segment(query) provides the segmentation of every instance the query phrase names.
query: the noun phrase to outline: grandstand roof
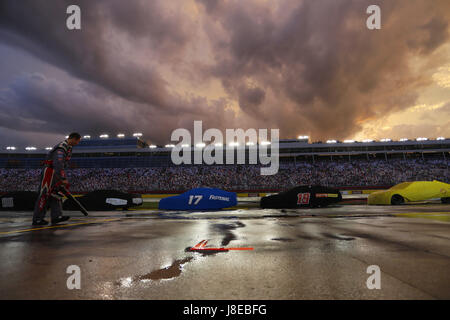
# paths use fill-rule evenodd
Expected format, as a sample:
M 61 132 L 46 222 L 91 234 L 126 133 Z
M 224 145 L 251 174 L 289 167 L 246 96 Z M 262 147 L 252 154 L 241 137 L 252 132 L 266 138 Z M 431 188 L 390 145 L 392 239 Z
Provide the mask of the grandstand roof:
M 450 139 L 428 140 L 419 141 L 415 140 L 399 141 L 387 141 L 357 142 L 347 143 L 338 141 L 335 143 L 328 143 L 318 142 L 310 143 L 306 141 L 300 141 L 296 139 L 282 139 L 279 143 L 280 154 L 287 156 L 301 155 L 306 154 L 338 154 L 367 153 L 416 152 L 450 152 Z M 173 148 L 166 146 L 152 146 L 152 148 L 138 137 L 132 137 L 128 138 L 83 139 L 79 146 L 74 147 L 73 152 L 75 154 L 116 153 L 169 153 Z M 32 150 L 30 149 L 14 149 L 3 147 L 0 154 L 22 154 L 37 155 L 46 154 L 49 150 L 41 149 Z M 243 146 L 231 147 L 226 145 L 221 148 L 227 149 L 230 148 L 236 149 L 249 148 L 248 146 Z M 193 150 L 198 148 L 190 145 L 187 149 Z

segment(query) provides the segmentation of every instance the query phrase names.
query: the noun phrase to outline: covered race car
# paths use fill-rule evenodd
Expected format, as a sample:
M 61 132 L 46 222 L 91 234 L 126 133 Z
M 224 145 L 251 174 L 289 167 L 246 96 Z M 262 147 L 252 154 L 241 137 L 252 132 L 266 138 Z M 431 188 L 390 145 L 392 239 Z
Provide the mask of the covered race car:
M 16 192 L 11 192 L 4 195 L 0 197 L 0 210 L 17 211 L 33 211 L 38 196 L 37 192 L 27 191 L 18 191 Z
M 374 192 L 369 195 L 367 204 L 371 205 L 398 205 L 410 202 L 422 201 L 432 199 L 440 198 L 443 203 L 450 203 L 450 185 L 446 183 L 435 180 L 433 181 L 426 181 L 404 182 L 396 185 L 387 190 Z
M 272 195 L 261 198 L 260 204 L 261 208 L 271 208 L 275 209 L 294 208 L 305 208 L 324 207 L 342 201 L 342 196 L 339 190 L 321 186 L 297 186 L 297 187 L 275 195 Z
M 238 205 L 237 204 L 237 197 L 236 193 L 214 188 L 196 188 L 179 195 L 161 199 L 158 208 L 164 210 L 181 210 L 185 211 L 198 210 L 218 210 Z
M 143 201 L 141 195 L 139 194 L 124 193 L 124 192 L 113 190 L 96 190 L 80 197 L 75 198 L 88 210 L 97 211 L 108 211 L 118 209 L 126 209 L 142 205 Z M 65 200 L 63 204 L 63 210 L 80 210 L 72 201 Z

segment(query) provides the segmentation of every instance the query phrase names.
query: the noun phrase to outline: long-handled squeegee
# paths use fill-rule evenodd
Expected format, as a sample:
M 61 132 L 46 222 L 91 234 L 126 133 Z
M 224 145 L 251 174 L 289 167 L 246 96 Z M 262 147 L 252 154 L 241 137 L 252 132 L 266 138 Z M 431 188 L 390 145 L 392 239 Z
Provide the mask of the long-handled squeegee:
M 61 186 L 60 189 L 60 190 L 65 196 L 76 204 L 81 212 L 86 216 L 88 216 L 88 212 L 78 200 L 69 192 L 65 186 Z

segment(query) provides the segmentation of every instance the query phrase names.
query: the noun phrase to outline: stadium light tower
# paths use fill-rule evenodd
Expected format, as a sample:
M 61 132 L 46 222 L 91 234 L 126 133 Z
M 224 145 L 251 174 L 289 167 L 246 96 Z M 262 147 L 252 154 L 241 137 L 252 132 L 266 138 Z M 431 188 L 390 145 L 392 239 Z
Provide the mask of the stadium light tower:
M 33 146 L 29 147 L 24 148 L 28 151 L 32 151 L 36 150 L 36 147 L 31 147 Z
M 328 140 L 325 142 L 329 144 L 336 143 L 338 142 L 335 140 Z
M 89 135 L 85 135 L 84 134 L 83 139 L 89 139 L 92 137 Z
M 408 138 L 401 138 L 399 141 L 403 142 L 408 141 Z
M 384 138 L 379 141 L 383 142 L 388 142 L 393 141 L 389 138 Z
M 445 140 L 445 137 L 439 137 L 435 140 Z
M 365 139 L 363 140 L 362 141 L 362 142 L 366 143 L 370 143 L 374 141 L 371 139 Z
M 141 137 L 144 135 L 141 133 L 134 133 L 133 136 L 136 137 Z
M 16 147 L 12 146 L 8 146 L 7 148 L 6 146 L 6 150 L 16 150 Z
M 419 137 L 415 140 L 418 141 L 426 141 L 429 139 L 425 137 Z
M 125 136 L 125 134 L 120 133 L 116 135 L 118 136 L 116 137 L 120 138 L 124 138 Z
M 155 145 L 149 145 L 149 148 L 153 149 L 158 147 Z
M 45 150 L 49 150 L 48 151 L 53 149 L 50 147 L 46 147 Z
M 345 140 L 342 142 L 347 143 L 353 143 L 356 141 L 352 140 Z
M 103 134 L 98 137 L 103 138 L 107 138 L 110 136 L 106 134 Z

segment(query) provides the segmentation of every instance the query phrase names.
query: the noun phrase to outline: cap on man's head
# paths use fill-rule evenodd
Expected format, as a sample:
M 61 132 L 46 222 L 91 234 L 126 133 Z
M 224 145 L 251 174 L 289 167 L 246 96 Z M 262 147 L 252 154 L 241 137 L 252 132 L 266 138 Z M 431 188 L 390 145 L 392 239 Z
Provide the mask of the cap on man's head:
M 69 133 L 68 139 L 72 139 L 75 138 L 77 140 L 81 139 L 81 135 L 79 133 L 75 132 L 74 132 L 70 134 Z

